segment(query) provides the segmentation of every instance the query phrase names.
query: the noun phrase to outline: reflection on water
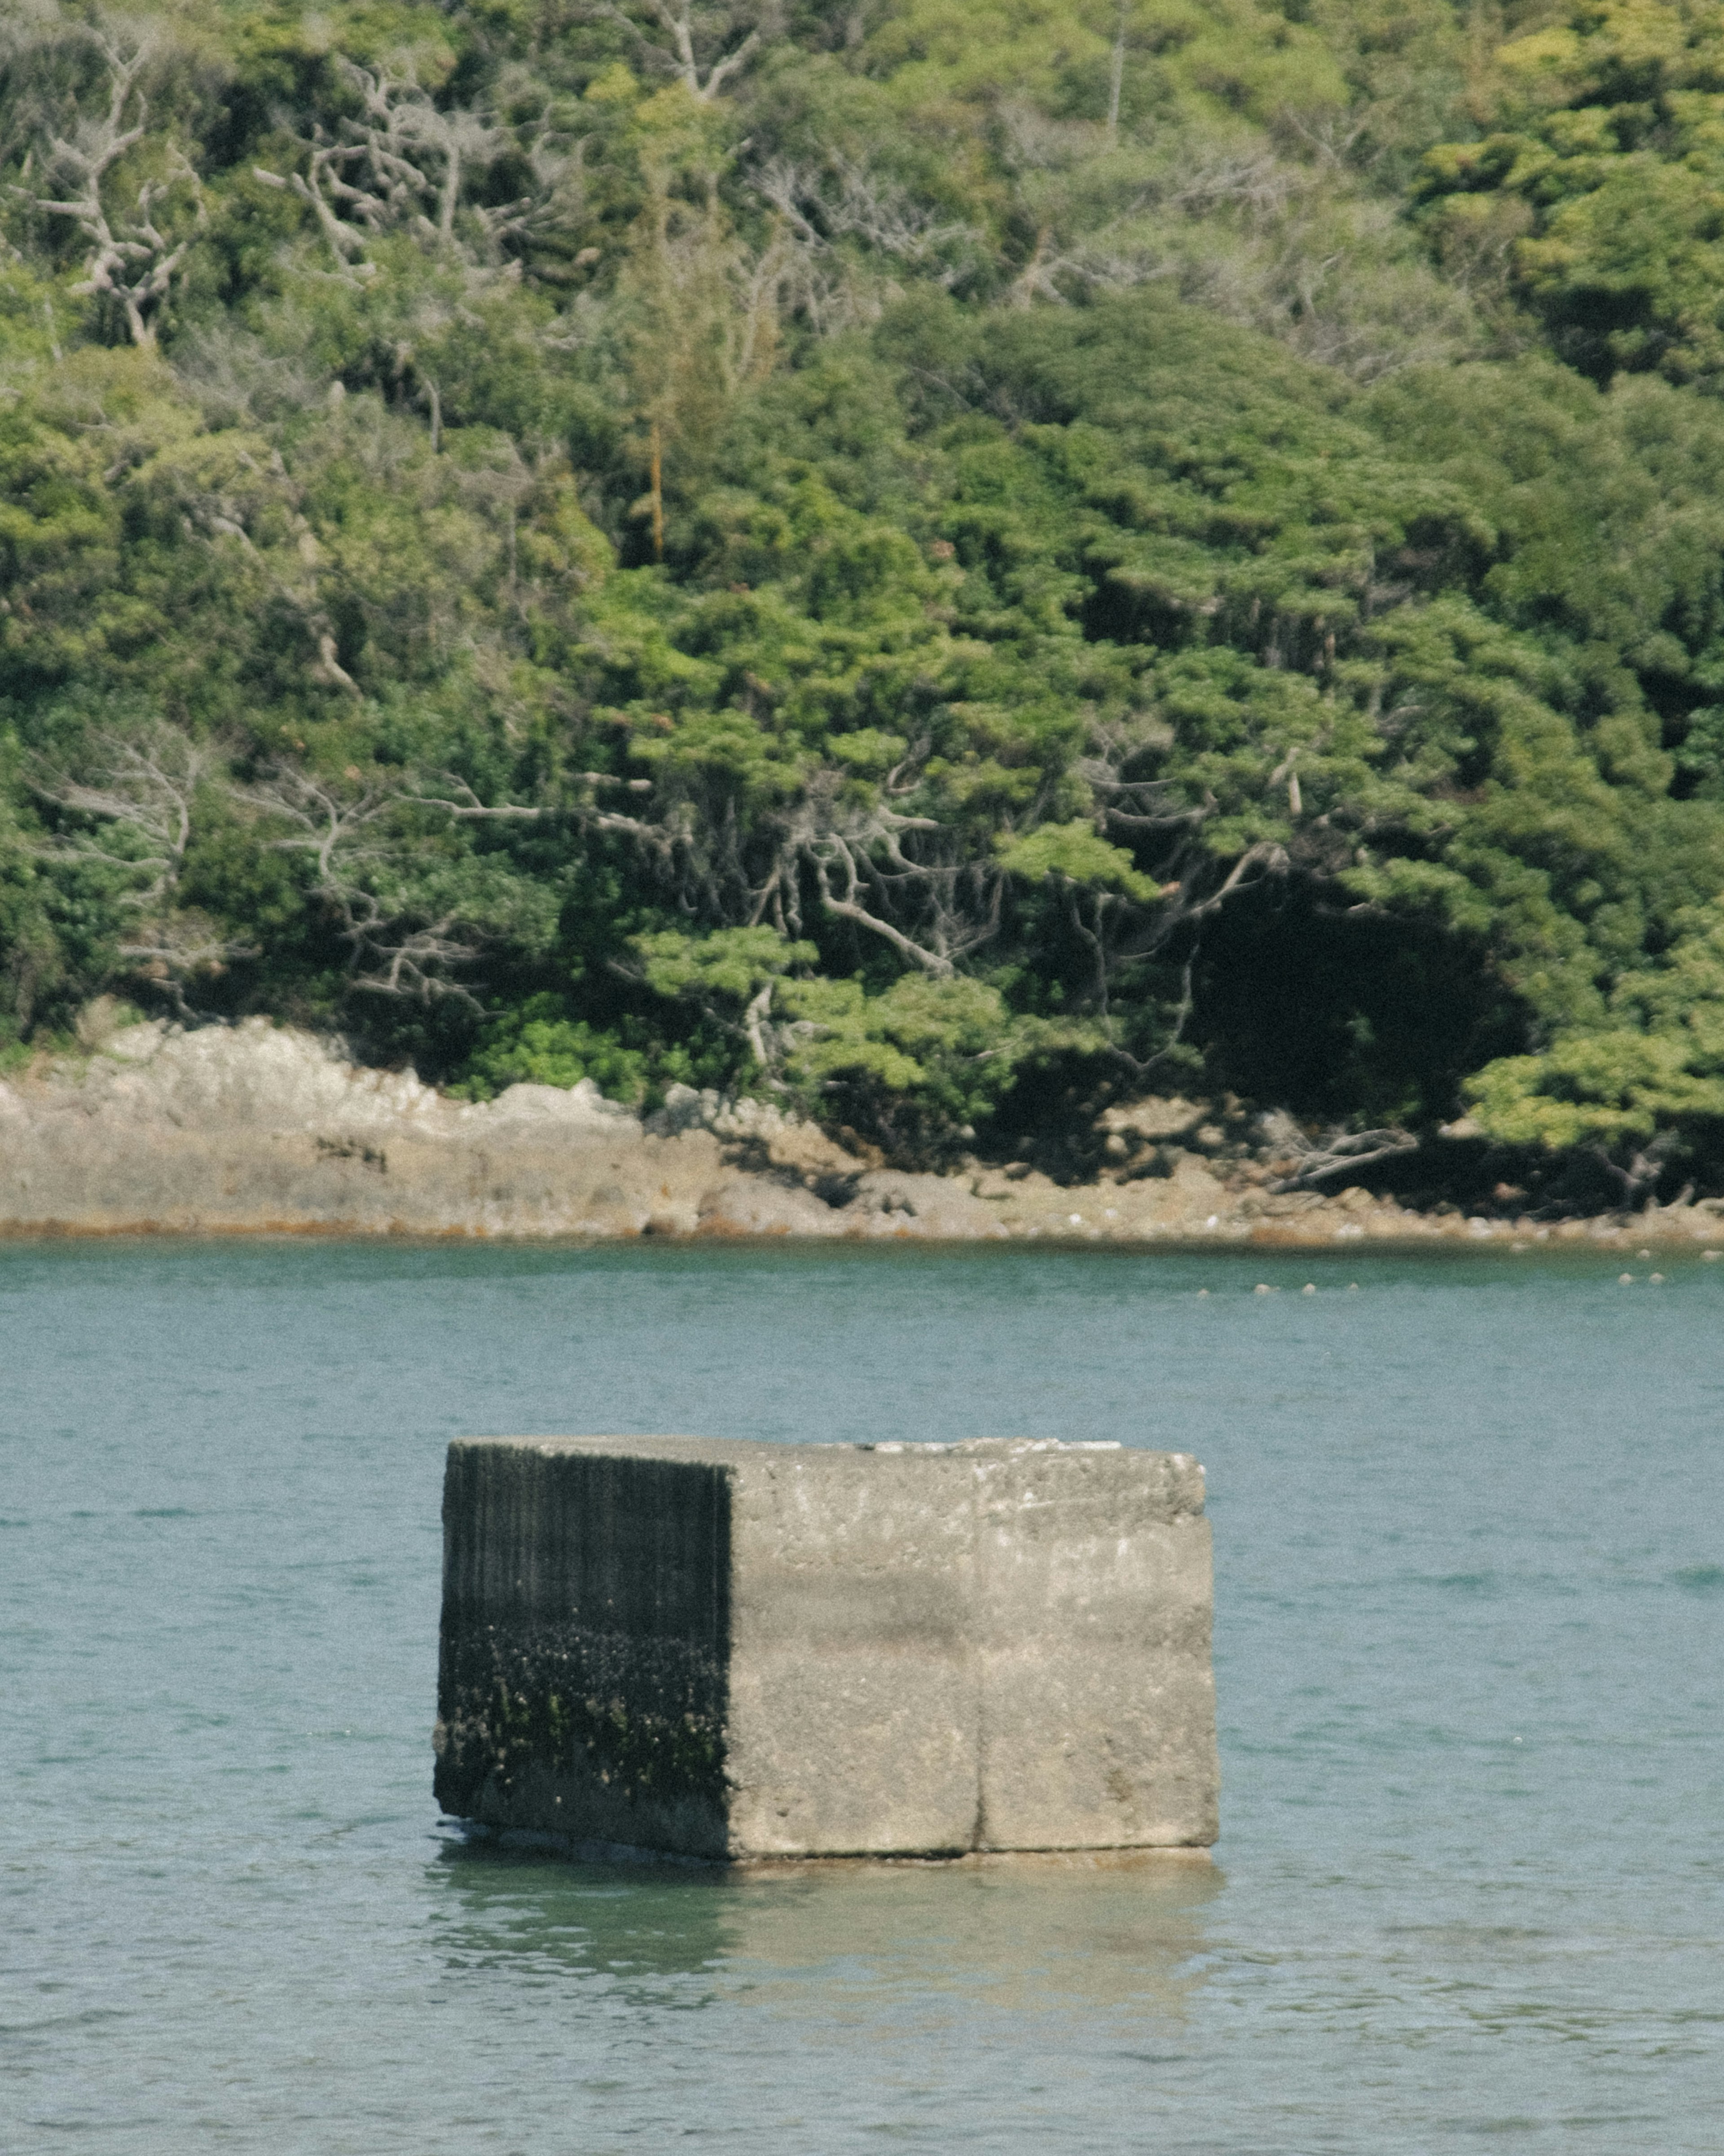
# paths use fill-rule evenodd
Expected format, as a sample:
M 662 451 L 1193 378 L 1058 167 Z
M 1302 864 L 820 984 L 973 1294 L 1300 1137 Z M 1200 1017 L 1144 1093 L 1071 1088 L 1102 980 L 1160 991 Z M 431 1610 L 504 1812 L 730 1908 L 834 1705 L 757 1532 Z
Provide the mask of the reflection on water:
M 1179 1857 L 1032 1857 L 939 1864 L 836 1862 L 723 1873 L 664 1866 L 591 1866 L 477 1840 L 451 1843 L 438 1861 L 441 1945 L 451 1969 L 502 1969 L 607 1985 L 643 2005 L 697 2006 L 741 1995 L 788 2015 L 885 2014 L 911 2005 L 925 2027 L 943 2005 L 1018 2015 L 1118 2010 L 1177 2022 L 1200 1979 L 1203 1910 L 1222 1887 L 1221 1872 L 1209 1862 Z

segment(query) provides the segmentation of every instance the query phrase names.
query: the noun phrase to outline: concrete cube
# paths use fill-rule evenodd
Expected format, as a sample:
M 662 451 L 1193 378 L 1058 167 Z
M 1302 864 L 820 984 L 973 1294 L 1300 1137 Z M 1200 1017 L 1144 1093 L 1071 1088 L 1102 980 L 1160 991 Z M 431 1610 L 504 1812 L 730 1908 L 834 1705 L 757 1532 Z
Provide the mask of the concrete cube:
M 1202 1468 L 1188 1456 L 1104 1445 L 993 1439 L 956 1444 L 798 1445 L 687 1439 L 571 1438 L 458 1440 L 447 1461 L 436 1794 L 446 1813 L 496 1827 L 718 1860 L 1208 1845 L 1216 1838 L 1219 1780 L 1210 1657 L 1211 1562 Z

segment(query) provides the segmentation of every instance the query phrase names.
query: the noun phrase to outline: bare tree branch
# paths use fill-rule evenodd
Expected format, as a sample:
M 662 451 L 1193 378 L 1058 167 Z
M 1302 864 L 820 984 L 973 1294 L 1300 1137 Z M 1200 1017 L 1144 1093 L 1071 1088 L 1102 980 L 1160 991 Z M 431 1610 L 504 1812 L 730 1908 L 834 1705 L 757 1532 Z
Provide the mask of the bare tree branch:
M 80 113 L 69 136 L 51 135 L 44 147 L 44 172 L 52 193 L 13 189 L 43 213 L 67 217 L 77 225 L 87 244 L 84 278 L 71 288 L 77 294 L 110 298 L 119 305 L 134 345 L 154 348 L 157 316 L 205 217 L 202 191 L 191 165 L 177 149 L 170 149 L 171 177 L 144 180 L 127 208 L 113 199 L 115 170 L 146 136 L 149 106 L 139 81 L 157 49 L 151 35 L 122 29 L 100 18 L 74 31 L 97 51 L 106 69 L 106 110 L 95 116 Z M 177 189 L 190 192 L 195 228 L 176 240 L 157 219 Z
M 120 945 L 118 955 L 133 981 L 149 992 L 164 998 L 175 1018 L 187 1026 L 205 1023 L 208 1014 L 198 1011 L 190 1001 L 187 990 L 197 979 L 218 979 L 233 963 L 259 956 L 258 946 L 225 935 L 202 913 L 195 911 L 171 911 L 152 921 L 133 939 Z
M 290 826 L 291 834 L 268 841 L 275 850 L 306 852 L 313 857 L 319 888 L 333 888 L 345 879 L 337 875 L 337 856 L 345 866 L 378 855 L 375 838 L 362 843 L 361 838 L 400 803 L 401 793 L 373 782 L 359 782 L 357 789 L 344 790 L 291 766 L 281 765 L 257 783 L 231 788 L 233 800 Z
M 441 781 L 455 798 L 415 793 L 407 797 L 419 805 L 440 808 L 458 819 L 535 820 L 553 813 L 544 806 L 512 803 L 486 805 L 468 783 L 444 773 Z
M 284 173 L 257 167 L 254 176 L 271 187 L 290 191 L 310 208 L 344 276 L 362 280 L 376 274 L 367 249 L 382 233 L 402 228 L 478 274 L 504 239 L 520 240 L 567 218 L 581 187 L 582 142 L 566 143 L 546 116 L 529 141 L 475 107 L 439 107 L 409 69 L 398 74 L 382 62 L 370 69 L 343 58 L 339 69 L 361 108 L 329 129 L 318 119 L 297 139 L 305 156 L 305 167 Z M 469 200 L 474 182 L 506 157 L 523 156 L 535 182 L 530 193 L 501 204 Z
M 313 865 L 313 890 L 327 906 L 350 952 L 350 983 L 354 989 L 428 1001 L 448 996 L 478 1006 L 469 988 L 451 976 L 476 962 L 484 947 L 484 932 L 460 910 L 425 905 L 403 873 L 411 842 L 389 837 L 385 820 L 407 805 L 422 805 L 404 776 L 398 783 L 355 775 L 345 786 L 285 764 L 251 786 L 230 789 L 234 800 L 290 828 L 285 834 L 266 842 L 278 850 L 307 854 Z M 398 888 L 379 891 L 378 880 Z
M 700 102 L 712 102 L 726 81 L 741 71 L 767 43 L 782 33 L 783 18 L 782 0 L 736 0 L 736 4 L 711 4 L 711 0 L 638 0 L 634 13 L 616 0 L 595 0 L 592 11 L 627 30 L 644 58 L 680 81 Z M 636 16 L 647 15 L 669 44 L 647 33 Z
M 889 921 L 859 903 L 855 859 L 841 840 L 835 842 L 834 851 L 846 874 L 846 888 L 841 896 L 831 888 L 831 871 L 834 864 L 830 857 L 815 855 L 814 862 L 823 906 L 830 913 L 849 921 L 878 936 L 935 978 L 950 978 L 955 970 L 951 958 L 943 953 L 922 947 Z
M 126 902 L 137 907 L 155 906 L 171 898 L 182 870 L 190 836 L 194 796 L 219 762 L 213 752 L 163 721 L 136 739 L 109 732 L 91 739 L 76 774 L 43 763 L 28 782 L 37 798 L 77 817 L 136 834 L 150 850 L 142 854 L 116 851 L 91 833 L 62 830 L 44 852 L 54 859 L 95 860 L 150 875 L 149 883 L 130 895 Z
M 1296 1172 L 1267 1186 L 1275 1194 L 1315 1187 L 1343 1175 L 1356 1174 L 1373 1165 L 1419 1150 L 1419 1139 L 1398 1126 L 1349 1133 L 1340 1126 L 1314 1143 L 1288 1114 L 1274 1111 L 1260 1120 L 1264 1139 L 1297 1161 Z

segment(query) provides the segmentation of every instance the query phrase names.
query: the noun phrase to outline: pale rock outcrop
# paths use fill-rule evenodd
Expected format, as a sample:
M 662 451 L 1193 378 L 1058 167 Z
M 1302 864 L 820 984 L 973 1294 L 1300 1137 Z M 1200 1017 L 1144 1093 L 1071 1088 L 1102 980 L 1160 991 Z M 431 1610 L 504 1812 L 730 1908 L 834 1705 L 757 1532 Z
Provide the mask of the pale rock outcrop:
M 100 1033 L 93 1055 L 55 1061 L 0 1090 L 0 1224 L 13 1231 L 317 1231 L 495 1235 L 974 1234 L 986 1214 L 962 1183 L 879 1174 L 810 1125 L 768 1104 L 674 1088 L 665 1107 L 645 1123 L 583 1081 L 572 1089 L 521 1083 L 486 1104 L 449 1099 L 408 1072 L 382 1072 L 351 1063 L 337 1043 L 258 1019 L 188 1032 L 156 1021 Z
M 672 1086 L 664 1106 L 643 1121 L 583 1081 L 571 1090 L 521 1083 L 486 1104 L 453 1100 L 413 1075 L 356 1065 L 336 1042 L 259 1019 L 188 1031 L 160 1022 L 117 1026 L 111 1008 L 96 1004 L 80 1021 L 85 1055 L 40 1062 L 0 1085 L 0 1233 L 329 1233 L 519 1237 L 670 1235 L 1244 1242 L 1315 1246 L 1369 1238 L 1612 1235 L 1724 1242 L 1724 1222 L 1709 1201 L 1618 1229 L 1603 1222 L 1562 1226 L 1416 1215 L 1362 1188 L 1274 1194 L 1169 1139 L 1212 1145 L 1198 1103 L 1149 1100 L 1108 1111 L 1100 1128 L 1130 1142 L 1111 1180 L 1064 1187 L 1022 1163 L 946 1176 L 899 1172 L 772 1103 Z

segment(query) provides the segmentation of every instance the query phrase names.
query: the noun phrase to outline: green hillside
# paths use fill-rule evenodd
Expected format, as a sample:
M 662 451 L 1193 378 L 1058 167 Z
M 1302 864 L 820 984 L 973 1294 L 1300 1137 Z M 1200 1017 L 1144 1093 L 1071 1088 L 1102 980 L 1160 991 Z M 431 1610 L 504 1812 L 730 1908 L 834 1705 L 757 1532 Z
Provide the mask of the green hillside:
M 911 1163 L 1019 1152 L 1078 1163 L 1099 1106 L 1143 1091 L 1225 1091 L 1327 1125 L 1474 1123 L 1506 1147 L 1571 1148 L 1620 1194 L 1724 1181 L 1724 8 L 1687 0 L 1496 7 L 1440 0 L 480 0 L 477 5 L 14 9 L 0 31 L 0 1039 L 28 1058 L 100 992 L 190 1023 L 270 1012 L 482 1096 L 525 1076 L 652 1102 L 673 1082 L 774 1092 Z

